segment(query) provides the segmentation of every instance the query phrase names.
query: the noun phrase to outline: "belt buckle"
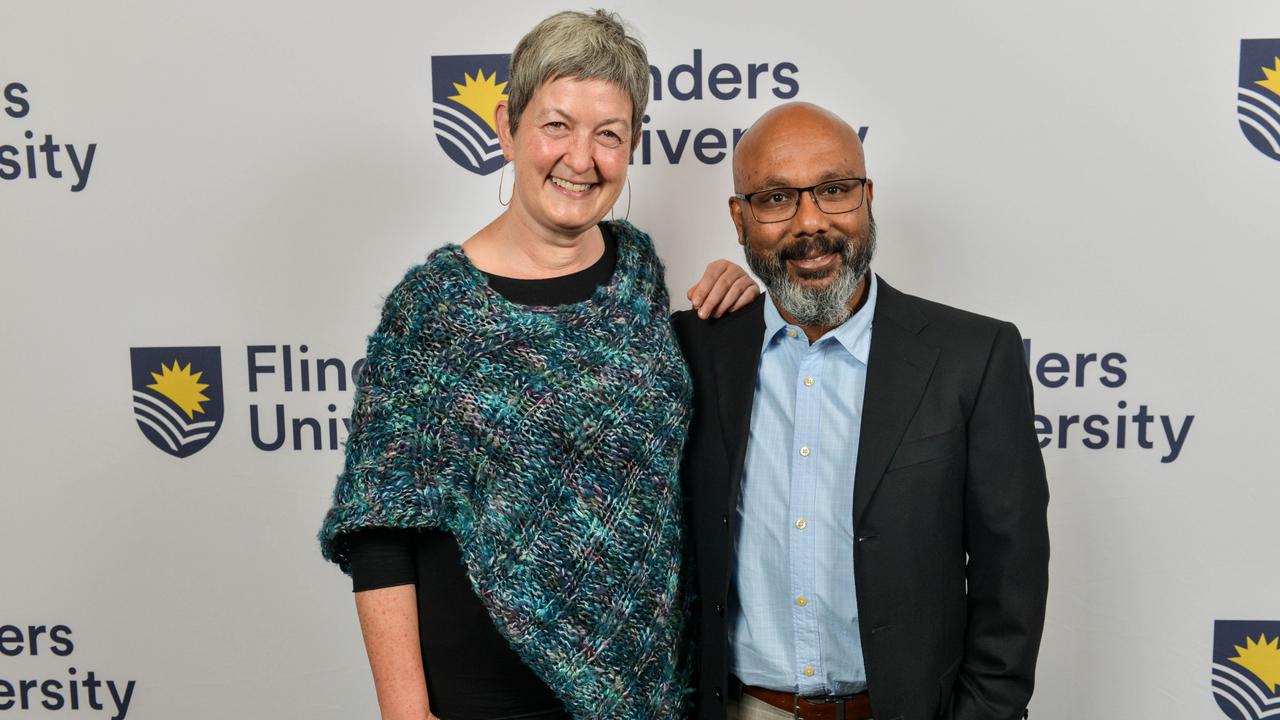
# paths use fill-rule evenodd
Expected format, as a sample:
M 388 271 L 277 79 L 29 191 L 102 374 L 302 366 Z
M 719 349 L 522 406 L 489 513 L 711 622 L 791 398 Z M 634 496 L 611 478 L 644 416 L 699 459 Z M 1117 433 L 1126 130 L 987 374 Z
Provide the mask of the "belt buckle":
M 835 704 L 835 720 L 846 720 L 846 704 L 850 696 L 837 696 L 833 695 L 819 696 L 802 696 L 798 693 L 792 694 L 793 700 L 792 716 L 793 720 L 804 720 L 800 713 L 800 703 L 802 699 L 807 703 L 812 705 L 821 704 Z

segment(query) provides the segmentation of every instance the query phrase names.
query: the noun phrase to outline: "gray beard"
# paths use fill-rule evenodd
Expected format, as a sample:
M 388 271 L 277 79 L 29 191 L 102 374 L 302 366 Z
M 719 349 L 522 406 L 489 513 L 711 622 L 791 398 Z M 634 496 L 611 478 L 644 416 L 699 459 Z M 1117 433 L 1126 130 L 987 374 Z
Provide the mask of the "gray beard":
M 743 231 L 746 260 L 749 267 L 763 282 L 774 302 L 794 318 L 796 323 L 803 326 L 835 327 L 844 323 L 851 315 L 850 301 L 868 272 L 876 242 L 876 227 L 874 218 L 870 218 L 864 243 L 842 235 L 831 236 L 818 243 L 831 249 L 838 249 L 842 260 L 835 279 L 823 287 L 807 288 L 794 280 L 786 269 L 784 249 L 767 255 L 754 252 L 744 227 Z

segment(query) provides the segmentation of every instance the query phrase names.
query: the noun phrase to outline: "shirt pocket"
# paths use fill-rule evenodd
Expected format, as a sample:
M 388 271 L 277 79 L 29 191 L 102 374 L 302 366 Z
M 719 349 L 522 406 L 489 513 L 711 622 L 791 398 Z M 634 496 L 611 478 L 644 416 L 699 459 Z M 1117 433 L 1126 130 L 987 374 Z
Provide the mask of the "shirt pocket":
M 949 430 L 905 441 L 898 447 L 888 468 L 890 471 L 921 464 L 948 457 L 958 453 L 963 447 L 965 435 L 965 428 L 963 424 L 958 424 Z

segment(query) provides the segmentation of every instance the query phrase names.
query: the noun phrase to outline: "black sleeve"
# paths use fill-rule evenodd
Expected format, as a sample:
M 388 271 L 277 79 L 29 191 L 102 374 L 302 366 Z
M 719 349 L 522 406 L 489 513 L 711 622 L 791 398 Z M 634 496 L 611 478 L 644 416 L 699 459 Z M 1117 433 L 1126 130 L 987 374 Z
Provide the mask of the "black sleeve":
M 349 539 L 353 592 L 369 590 L 407 584 L 417 584 L 415 550 L 418 532 L 413 530 L 389 528 L 368 528 L 351 533 Z
M 1046 518 L 1048 486 L 1034 421 L 1032 389 L 1021 336 L 1013 325 L 1004 322 L 994 340 L 968 426 L 968 473 L 964 500 L 967 571 L 968 618 L 965 647 L 949 717 L 958 720 L 1022 717 L 1033 689 L 1036 661 L 1044 624 L 1048 583 L 1049 539 Z

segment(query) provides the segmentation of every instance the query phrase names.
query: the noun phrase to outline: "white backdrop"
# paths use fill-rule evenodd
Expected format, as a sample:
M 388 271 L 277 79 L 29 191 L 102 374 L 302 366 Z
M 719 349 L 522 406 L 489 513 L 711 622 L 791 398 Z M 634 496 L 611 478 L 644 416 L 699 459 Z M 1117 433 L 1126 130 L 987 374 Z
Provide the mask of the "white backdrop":
M 314 538 L 342 458 L 327 442 L 263 450 L 254 442 L 272 444 L 277 406 L 287 420 L 312 417 L 323 431 L 350 411 L 350 388 L 318 390 L 284 389 L 282 356 L 358 361 L 387 289 L 437 245 L 461 241 L 497 214 L 497 175 L 473 174 L 446 157 L 432 127 L 432 57 L 509 52 L 522 33 L 561 5 L 544 3 L 246 2 L 7 0 L 0 60 L 0 174 L 0 235 L 3 239 L 0 449 L 0 674 L 0 716 L 174 718 L 376 717 L 376 706 L 346 578 L 321 560 Z M 1052 568 L 1048 617 L 1033 708 L 1035 718 L 1218 718 L 1210 681 L 1216 620 L 1280 621 L 1280 584 L 1274 571 L 1280 491 L 1272 465 L 1280 347 L 1270 289 L 1279 259 L 1280 163 L 1252 147 L 1235 119 L 1241 39 L 1280 38 L 1280 5 L 1264 0 L 1178 4 L 1125 0 L 1061 3 L 776 3 L 719 1 L 624 3 L 616 7 L 639 31 L 662 78 L 701 53 L 703 98 L 650 103 L 651 163 L 633 166 L 631 219 L 656 238 L 677 304 L 709 259 L 741 257 L 726 210 L 730 163 L 698 160 L 691 139 L 707 127 L 729 134 L 778 102 L 774 72 L 788 62 L 796 98 L 821 103 L 867 130 L 866 148 L 881 239 L 875 269 L 902 290 L 1017 322 L 1045 373 L 1036 386 L 1051 487 Z M 130 348 L 219 347 L 224 420 L 207 447 L 181 460 L 153 445 L 134 421 Z M 717 64 L 769 64 L 754 97 L 713 98 L 705 76 Z M 1106 444 L 1061 416 L 1107 416 Z M 22 681 L 59 681 L 63 706 L 33 686 L 22 710 Z M 274 365 L 250 392 L 249 346 L 259 346 L 256 363 Z M 691 137 L 674 164 L 657 133 L 674 145 L 685 128 Z M 1143 405 L 1152 417 L 1144 449 L 1133 417 Z M 1129 428 L 1122 448 L 1114 432 L 1122 414 Z M 1095 354 L 1078 375 L 1076 354 Z

